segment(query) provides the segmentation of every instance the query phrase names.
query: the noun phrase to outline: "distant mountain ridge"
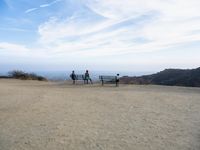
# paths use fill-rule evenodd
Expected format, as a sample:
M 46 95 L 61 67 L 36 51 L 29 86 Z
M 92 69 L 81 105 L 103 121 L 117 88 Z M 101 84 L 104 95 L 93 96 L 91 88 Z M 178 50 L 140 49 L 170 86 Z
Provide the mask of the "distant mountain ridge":
M 127 76 L 120 78 L 120 82 L 122 83 L 131 84 L 153 84 L 162 85 L 177 86 L 181 86 L 196 87 L 200 87 L 200 66 L 199 68 L 193 69 L 166 69 L 163 71 L 159 72 L 155 74 L 142 76 L 138 77 L 129 77 Z

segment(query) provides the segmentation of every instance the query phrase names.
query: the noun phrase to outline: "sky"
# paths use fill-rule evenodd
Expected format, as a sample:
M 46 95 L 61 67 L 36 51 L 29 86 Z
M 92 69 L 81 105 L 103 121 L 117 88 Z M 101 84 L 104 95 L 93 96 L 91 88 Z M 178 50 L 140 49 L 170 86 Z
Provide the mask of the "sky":
M 166 68 L 193 68 L 200 67 L 200 0 L 32 0 L 0 0 L 0 69 L 4 71 L 15 69 L 26 70 L 69 70 L 73 69 L 82 70 L 86 69 L 95 70 L 111 70 L 143 72 L 150 72 L 162 70 Z

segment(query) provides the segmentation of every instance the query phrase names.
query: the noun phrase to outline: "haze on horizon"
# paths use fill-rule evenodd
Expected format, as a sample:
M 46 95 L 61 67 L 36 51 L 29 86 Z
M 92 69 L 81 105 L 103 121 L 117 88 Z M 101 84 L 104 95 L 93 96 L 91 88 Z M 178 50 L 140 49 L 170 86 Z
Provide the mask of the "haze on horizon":
M 1 70 L 5 71 L 13 69 L 34 70 L 67 70 L 74 69 L 83 70 L 87 68 L 94 70 L 117 70 L 128 71 L 133 70 L 137 72 L 142 71 L 158 71 L 167 68 L 195 68 L 200 66 L 200 8 L 200 0 L 118 0 L 36 0 L 32 1 L 28 0 L 0 0 L 0 66 Z

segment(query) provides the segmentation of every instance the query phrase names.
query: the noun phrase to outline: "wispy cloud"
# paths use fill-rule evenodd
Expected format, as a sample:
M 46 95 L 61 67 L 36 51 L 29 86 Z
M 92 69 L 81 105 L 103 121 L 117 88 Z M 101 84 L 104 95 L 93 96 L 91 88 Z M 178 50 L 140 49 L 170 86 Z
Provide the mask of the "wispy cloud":
M 6 31 L 10 31 L 23 32 L 30 32 L 30 30 L 19 28 L 8 28 L 0 27 L 0 30 Z
M 29 13 L 34 11 L 39 9 L 37 8 L 30 8 L 32 9 L 28 9 L 24 12 L 27 13 Z
M 179 44 L 187 42 L 199 41 L 200 35 L 197 33 L 193 34 L 193 32 L 200 29 L 200 21 L 198 17 L 200 13 L 197 7 L 199 3 L 197 0 L 186 1 L 169 1 L 151 0 L 147 3 L 144 1 L 138 0 L 134 1 L 124 0 L 125 1 L 117 0 L 109 0 L 111 1 L 103 0 L 99 1 L 93 0 L 87 0 L 82 3 L 83 7 L 78 8 L 75 12 L 76 15 L 68 17 L 65 19 L 57 17 L 53 17 L 39 26 L 38 30 L 40 43 L 45 47 L 49 47 L 45 45 L 56 46 L 52 49 L 56 49 L 61 53 L 67 53 L 73 48 L 73 52 L 82 52 L 86 54 L 94 53 L 96 55 L 106 54 L 109 55 L 140 52 L 161 50 Z M 62 0 L 57 0 L 47 4 L 40 5 L 41 8 L 48 7 Z M 89 7 L 89 15 L 85 16 L 83 12 L 85 11 L 84 6 Z M 96 20 L 95 15 L 101 16 L 105 19 Z M 182 8 L 182 11 L 177 11 L 177 8 Z M 29 12 L 34 11 L 35 9 L 27 11 Z M 145 39 L 141 41 L 137 39 Z M 85 53 L 86 50 L 90 52 Z
M 127 0 L 79 0 L 56 0 L 46 4 L 45 1 L 35 4 L 37 7 L 26 10 L 25 13 L 30 13 L 40 9 L 44 9 L 48 7 L 47 11 L 48 15 L 44 15 L 45 18 L 39 17 L 37 27 L 37 31 L 38 33 L 35 38 L 35 42 L 30 43 L 38 46 L 29 50 L 35 53 L 39 54 L 43 57 L 51 57 L 57 60 L 81 60 L 85 62 L 88 58 L 93 60 L 98 58 L 102 58 L 106 57 L 113 60 L 113 57 L 118 58 L 124 62 L 129 63 L 136 54 L 161 53 L 167 49 L 172 51 L 178 47 L 182 49 L 186 43 L 192 47 L 192 43 L 200 41 L 200 0 L 165 0 L 167 1 L 159 0 L 133 0 L 135 1 Z M 60 4 L 61 1 L 63 6 L 53 7 L 56 4 Z M 10 27 L 11 30 L 17 30 L 17 29 Z M 55 9 L 58 11 L 55 14 Z M 35 20 L 35 15 L 32 16 Z M 31 15 L 25 15 L 31 17 Z
M 39 7 L 31 8 L 25 11 L 25 13 L 29 13 L 39 9 L 42 8 L 49 7 L 61 1 L 64 1 L 62 0 L 57 0 L 53 1 L 53 2 L 40 5 Z
M 50 3 L 40 5 L 41 8 L 48 7 L 61 1 L 64 1 L 62 0 L 56 0 Z
M 3 43 L 0 43 L 1 54 L 5 54 L 20 55 L 24 55 L 28 53 L 29 52 L 31 51 L 27 48 L 25 47 L 27 46 L 22 45 L 9 43 L 5 42 L 1 42 Z
M 14 8 L 11 0 L 3 0 L 6 4 L 8 8 L 13 9 Z
M 88 55 L 92 54 L 97 55 L 109 55 L 144 52 L 162 50 L 168 48 L 172 48 L 178 44 L 183 44 L 186 42 L 200 41 L 200 34 L 195 33 L 195 36 L 192 32 L 200 29 L 200 18 L 193 19 L 199 16 L 200 12 L 198 8 L 200 2 L 196 0 L 186 1 L 168 1 L 152 0 L 147 3 L 144 1 L 139 0 L 133 1 L 126 0 L 122 1 L 118 0 L 111 0 L 109 1 L 105 0 L 99 1 L 89 0 L 84 4 L 90 9 L 91 13 L 94 13 L 105 18 L 104 20 L 92 21 L 88 22 L 88 18 L 81 15 L 77 18 L 62 20 L 57 19 L 59 18 L 51 18 L 50 20 L 39 26 L 39 33 L 41 42 L 55 45 L 54 49 L 59 49 L 62 54 L 66 52 L 67 54 L 71 49 L 74 52 L 82 52 Z M 141 42 L 136 39 L 146 39 Z M 75 38 L 75 41 L 71 41 L 70 38 Z M 178 11 L 177 8 L 179 8 L 183 11 Z M 84 51 L 87 50 L 87 53 Z
M 26 58 L 26 61 L 30 61 L 30 63 L 32 59 L 36 60 L 37 59 L 41 59 L 48 58 L 48 56 L 46 56 L 46 54 L 42 49 L 38 48 L 30 48 L 25 45 L 21 44 L 17 44 L 5 42 L 0 42 L 0 49 L 1 61 L 4 60 L 8 60 L 8 56 L 10 59 L 10 61 L 15 60 L 13 61 L 17 60 L 24 61 L 24 58 Z

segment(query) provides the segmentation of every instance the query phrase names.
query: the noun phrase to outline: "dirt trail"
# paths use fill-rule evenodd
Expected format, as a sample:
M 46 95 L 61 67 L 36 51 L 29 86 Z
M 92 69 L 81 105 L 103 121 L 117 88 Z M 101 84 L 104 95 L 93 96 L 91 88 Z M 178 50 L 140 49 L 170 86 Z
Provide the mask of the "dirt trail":
M 200 150 L 200 89 L 196 88 L 174 87 L 156 86 L 150 85 L 146 86 L 132 85 L 122 85 L 118 88 L 107 84 L 104 88 L 97 84 L 93 85 L 77 85 L 73 86 L 68 83 L 59 83 L 13 80 L 6 80 L 0 79 L 0 150 L 134 150 Z

